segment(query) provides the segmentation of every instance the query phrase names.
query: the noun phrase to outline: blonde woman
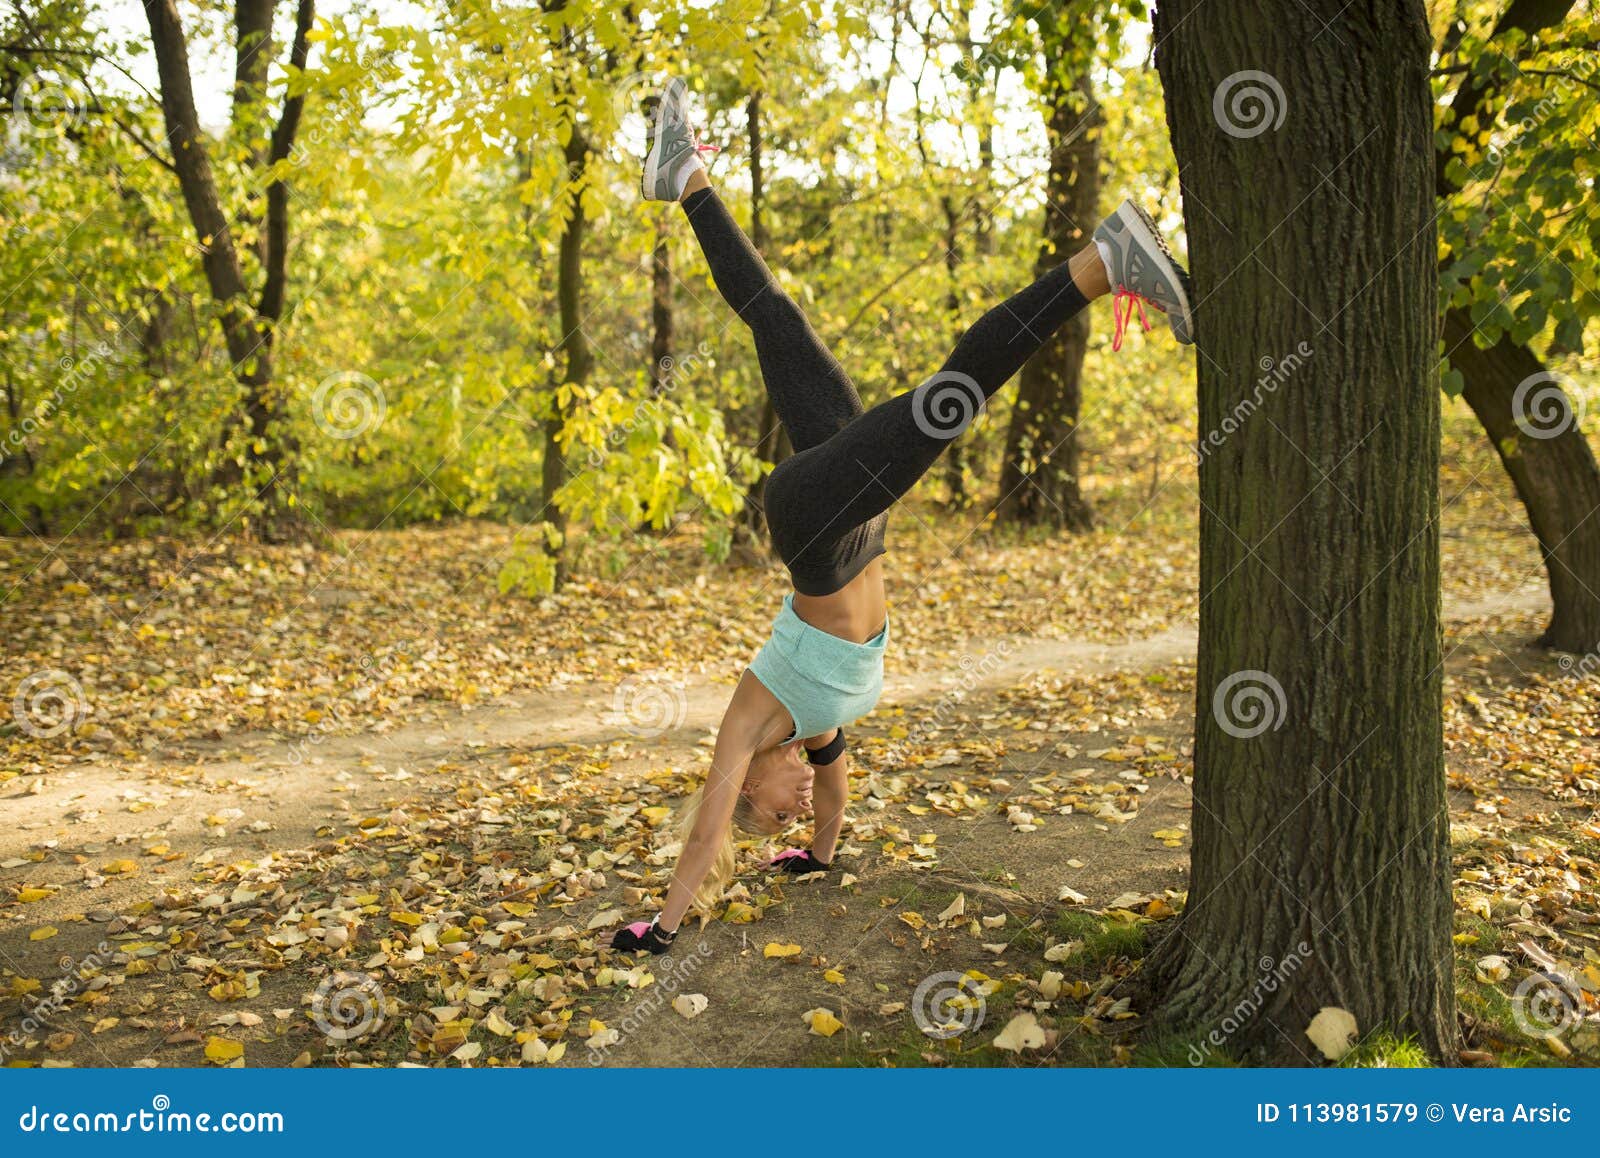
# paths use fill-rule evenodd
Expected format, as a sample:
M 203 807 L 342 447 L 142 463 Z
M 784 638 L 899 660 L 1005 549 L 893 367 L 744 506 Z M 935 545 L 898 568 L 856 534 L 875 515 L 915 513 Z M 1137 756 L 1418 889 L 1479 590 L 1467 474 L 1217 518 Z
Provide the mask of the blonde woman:
M 1165 313 L 1178 340 L 1190 342 L 1189 282 L 1145 213 L 1128 201 L 1096 229 L 1092 245 L 988 313 L 964 334 L 941 370 L 917 387 L 865 411 L 849 378 L 772 275 L 709 184 L 687 113 L 685 84 L 674 79 L 655 102 L 642 184 L 646 199 L 680 202 L 704 252 L 719 293 L 751 330 L 764 383 L 796 452 L 769 476 L 763 497 L 772 540 L 793 582 L 766 642 L 738 683 L 718 732 L 707 782 L 685 811 L 685 837 L 663 906 L 653 921 L 633 923 L 614 934 L 614 948 L 665 953 L 691 905 L 713 906 L 733 870 L 733 828 L 773 836 L 815 811 L 812 848 L 786 850 L 772 865 L 792 872 L 826 871 L 832 860 L 849 792 L 843 727 L 871 711 L 880 696 L 889 630 L 883 567 L 886 513 L 924 474 L 990 398 L 1057 329 L 1096 298 L 1115 293 L 1116 347 L 1135 307 L 1146 330 L 1145 303 Z

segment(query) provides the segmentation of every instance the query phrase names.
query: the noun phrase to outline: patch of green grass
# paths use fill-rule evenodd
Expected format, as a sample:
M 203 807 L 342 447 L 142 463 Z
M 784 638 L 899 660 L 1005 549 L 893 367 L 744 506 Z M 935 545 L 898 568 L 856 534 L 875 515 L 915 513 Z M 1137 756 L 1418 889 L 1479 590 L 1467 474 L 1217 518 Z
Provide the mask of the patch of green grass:
M 1433 1063 L 1422 1048 L 1409 1036 L 1401 1038 L 1385 1033 L 1378 1033 L 1370 1036 L 1345 1055 L 1339 1063 L 1340 1068 L 1432 1068 Z
M 1057 941 L 1082 941 L 1080 948 L 1062 964 L 1070 966 L 1102 966 L 1122 958 L 1137 960 L 1145 953 L 1145 933 L 1142 925 L 1127 923 L 1085 912 L 1069 910 L 1057 916 L 1052 928 Z

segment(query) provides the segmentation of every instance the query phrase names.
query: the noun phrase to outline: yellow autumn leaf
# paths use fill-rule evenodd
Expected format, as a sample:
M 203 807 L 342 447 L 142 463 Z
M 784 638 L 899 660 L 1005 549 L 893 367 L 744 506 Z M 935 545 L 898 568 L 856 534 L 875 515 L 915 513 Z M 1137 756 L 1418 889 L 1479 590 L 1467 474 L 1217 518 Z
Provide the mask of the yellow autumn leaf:
M 54 890 L 46 888 L 32 887 L 23 887 L 18 893 L 18 900 L 23 903 L 34 903 L 48 898 L 53 895 Z
M 211 1036 L 207 1041 L 204 1052 L 206 1058 L 217 1063 L 227 1063 L 243 1057 L 244 1053 L 244 1044 L 239 1042 L 219 1036 Z
M 845 975 L 837 969 L 828 969 L 823 974 L 824 980 L 834 984 L 844 984 L 846 980 Z
M 406 925 L 413 928 L 419 927 L 422 923 L 422 917 L 416 914 L 400 911 L 392 911 L 389 915 L 390 920 L 396 923 Z
M 46 940 L 55 937 L 59 930 L 53 926 L 45 926 L 34 930 L 29 935 L 29 940 L 34 942 Z
M 741 924 L 750 923 L 756 918 L 756 910 L 751 906 L 743 902 L 730 902 L 722 918 L 725 922 Z
M 117 859 L 102 866 L 102 872 L 107 875 L 121 875 L 130 874 L 138 871 L 138 866 L 136 862 L 130 859 Z
M 842 1028 L 842 1023 L 831 1010 L 819 1007 L 808 1011 L 802 1015 L 810 1033 L 818 1036 L 831 1037 Z
M 802 951 L 801 946 L 794 944 L 786 944 L 775 942 L 768 942 L 765 947 L 763 954 L 765 958 L 786 958 L 799 955 Z

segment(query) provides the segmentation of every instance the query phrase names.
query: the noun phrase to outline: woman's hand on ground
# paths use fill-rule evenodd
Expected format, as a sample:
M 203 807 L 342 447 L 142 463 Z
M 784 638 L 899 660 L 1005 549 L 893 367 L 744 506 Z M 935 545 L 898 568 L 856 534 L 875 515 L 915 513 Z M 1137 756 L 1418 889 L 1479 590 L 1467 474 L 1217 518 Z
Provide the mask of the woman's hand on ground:
M 788 849 L 770 861 L 768 867 L 799 875 L 814 872 L 826 872 L 831 866 L 831 862 L 820 861 L 810 850 Z

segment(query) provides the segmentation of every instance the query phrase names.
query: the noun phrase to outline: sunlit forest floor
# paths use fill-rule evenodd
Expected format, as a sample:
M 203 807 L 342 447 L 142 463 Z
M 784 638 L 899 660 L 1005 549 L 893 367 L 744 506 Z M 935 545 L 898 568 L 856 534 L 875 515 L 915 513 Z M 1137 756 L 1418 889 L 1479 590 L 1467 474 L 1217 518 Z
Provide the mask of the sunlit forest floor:
M 723 699 L 762 638 L 784 589 L 781 569 L 749 558 L 707 565 L 693 523 L 630 543 L 622 561 L 580 556 L 577 579 L 544 600 L 498 595 L 495 581 L 515 528 L 478 524 L 340 533 L 313 547 L 269 547 L 229 537 L 0 543 L 6 630 L 4 686 L 63 690 L 35 723 L 73 725 L 43 739 L 6 720 L 0 764 L 0 1051 L 23 1065 L 678 1064 L 1191 1064 L 1191 1046 L 1149 1034 L 1127 983 L 1152 934 L 1184 907 L 1188 853 L 1197 567 L 1193 467 L 1120 447 L 1088 481 L 1102 525 L 1086 536 L 1014 535 L 924 501 L 896 514 L 889 544 L 894 642 L 884 703 L 852 733 L 856 792 L 840 858 L 825 880 L 779 880 L 753 868 L 776 847 L 752 842 L 730 900 L 663 959 L 638 963 L 598 946 L 663 881 L 669 809 L 699 781 Z M 1443 475 L 1447 758 L 1453 826 L 1461 1010 L 1470 1065 L 1599 1062 L 1600 706 L 1593 666 L 1532 648 L 1549 608 L 1536 548 L 1494 456 L 1454 421 Z M 984 1008 L 961 1035 L 939 1040 L 918 1029 L 915 992 L 926 977 L 977 970 Z M 1539 971 L 1566 977 L 1564 1005 L 1529 1027 L 1511 999 Z M 990 1044 L 1019 1011 L 1036 1015 L 1045 1044 L 1018 1056 Z M 1351 1060 L 1405 1065 L 1415 1053 L 1377 1026 Z

